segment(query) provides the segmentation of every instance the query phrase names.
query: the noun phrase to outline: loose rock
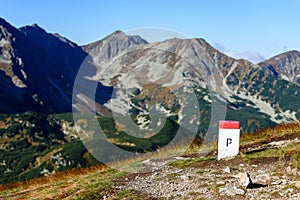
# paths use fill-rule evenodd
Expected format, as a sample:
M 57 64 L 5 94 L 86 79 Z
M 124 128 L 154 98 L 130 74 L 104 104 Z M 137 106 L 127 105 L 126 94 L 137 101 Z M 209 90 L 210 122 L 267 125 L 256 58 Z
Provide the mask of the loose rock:
M 219 188 L 219 193 L 222 195 L 230 196 L 243 195 L 245 194 L 245 191 L 241 189 L 236 187 L 237 186 L 231 186 L 233 187 L 229 187 Z
M 231 171 L 230 167 L 227 166 L 227 167 L 222 170 L 227 173 L 231 173 Z

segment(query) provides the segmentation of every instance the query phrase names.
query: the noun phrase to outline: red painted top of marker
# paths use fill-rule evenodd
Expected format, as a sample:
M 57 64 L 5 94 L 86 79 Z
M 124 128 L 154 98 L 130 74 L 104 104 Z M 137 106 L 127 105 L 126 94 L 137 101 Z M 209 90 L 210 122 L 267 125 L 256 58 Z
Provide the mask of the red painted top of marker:
M 224 129 L 240 129 L 240 122 L 238 121 L 230 121 L 222 120 L 224 121 L 219 121 L 219 128 Z

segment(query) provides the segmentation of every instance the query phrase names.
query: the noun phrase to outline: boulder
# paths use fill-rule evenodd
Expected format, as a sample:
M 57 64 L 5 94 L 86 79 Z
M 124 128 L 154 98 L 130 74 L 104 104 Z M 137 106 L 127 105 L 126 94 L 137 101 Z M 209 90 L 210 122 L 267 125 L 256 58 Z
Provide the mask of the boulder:
M 253 188 L 253 183 L 251 179 L 249 174 L 245 172 L 241 173 L 238 174 L 239 182 L 241 185 L 242 186 L 245 188 Z

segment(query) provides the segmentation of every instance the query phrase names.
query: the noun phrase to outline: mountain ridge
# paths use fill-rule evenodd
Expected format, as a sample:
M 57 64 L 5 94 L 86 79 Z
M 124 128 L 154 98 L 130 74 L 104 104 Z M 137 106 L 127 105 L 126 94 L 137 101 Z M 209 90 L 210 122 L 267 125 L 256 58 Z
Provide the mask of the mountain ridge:
M 292 50 L 274 56 L 258 64 L 263 67 L 268 67 L 272 72 L 272 70 L 276 72 L 281 78 L 290 82 L 300 85 L 300 52 L 296 50 Z
M 129 48 L 133 46 L 137 46 L 143 44 L 148 44 L 148 42 L 140 37 L 136 35 L 134 36 L 127 35 L 123 32 L 119 30 L 118 30 L 114 32 L 105 37 L 104 38 L 92 43 L 85 45 L 82 46 L 83 49 L 90 54 L 91 54 L 97 65 L 100 66 L 102 65 L 109 60 L 118 55 Z
M 87 53 L 83 51 L 81 47 L 58 35 L 48 33 L 37 25 L 24 27 L 17 29 L 2 19 L 0 27 L 1 27 L 0 39 L 1 43 L 0 67 L 5 74 L 2 80 L 7 80 L 12 83 L 2 82 L 3 86 L 1 89 L 2 96 L 1 100 L 6 102 L 0 110 L 2 112 L 14 113 L 18 112 L 33 111 L 48 113 L 72 112 L 72 97 L 73 85 L 78 71 L 83 61 L 87 57 Z M 105 93 L 102 94 L 110 97 L 110 93 Z M 6 88 L 12 88 L 9 90 Z
M 153 61 L 162 66 L 168 67 L 174 66 L 173 76 L 165 77 L 177 85 L 184 80 L 188 79 L 197 83 L 199 87 L 203 87 L 224 97 L 228 103 L 235 103 L 233 96 L 246 100 L 250 98 L 257 105 L 259 110 L 271 116 L 273 121 L 278 121 L 276 112 L 283 113 L 283 119 L 288 121 L 291 119 L 296 120 L 296 115 L 290 106 L 285 110 L 275 106 L 277 100 L 265 101 L 270 97 L 265 95 L 261 97 L 257 85 L 249 82 L 250 74 L 257 76 L 263 76 L 267 79 L 277 79 L 276 74 L 281 74 L 277 71 L 284 67 L 265 67 L 265 63 L 256 65 L 246 60 L 231 58 L 217 50 L 203 39 L 199 38 L 185 39 L 174 38 L 161 42 L 149 43 L 139 36 L 128 36 L 119 30 L 98 41 L 81 47 L 65 38 L 55 34 L 48 33 L 42 28 L 37 25 L 26 26 L 17 29 L 1 18 L 2 40 L 2 53 L 0 61 L 4 61 L 1 65 L 3 71 L 7 74 L 11 74 L 11 87 L 18 86 L 19 90 L 23 92 L 27 99 L 33 99 L 34 106 L 28 108 L 38 111 L 44 110 L 44 104 L 50 108 L 48 112 L 61 112 L 70 111 L 72 107 L 71 96 L 72 89 L 77 72 L 89 53 L 95 65 L 95 74 L 91 81 L 104 82 L 107 86 L 112 87 L 111 81 L 120 80 L 121 69 L 128 73 L 128 69 L 124 66 L 129 60 L 124 58 L 129 55 L 132 69 L 142 64 L 141 60 L 149 64 Z M 297 51 L 279 55 L 279 57 L 290 56 L 286 59 L 293 58 L 293 63 L 287 62 L 297 68 Z M 55 98 L 60 98 L 65 104 L 57 105 Z M 184 77 L 175 71 L 185 71 L 188 75 Z M 3 55 L 7 55 L 14 60 L 5 61 Z M 3 46 L 11 43 L 5 54 Z M 149 68 L 153 75 L 159 72 Z M 104 98 L 108 100 L 110 95 L 109 91 Z M 87 98 L 92 98 L 92 94 L 87 94 Z M 42 92 L 46 87 L 49 92 Z M 13 53 L 16 47 L 17 55 Z M 31 49 L 30 56 L 27 49 Z M 141 72 L 138 76 L 145 76 Z M 45 85 L 51 85 L 50 89 Z M 257 94 L 260 96 L 250 97 Z M 118 65 L 117 69 L 112 67 Z M 259 82 L 260 78 L 254 81 Z M 29 110 L 26 107 L 23 111 Z M 266 93 L 270 89 L 266 88 Z M 273 60 L 277 59 L 276 55 Z
M 272 81 L 275 85 L 277 77 L 269 73 L 269 71 L 249 61 L 242 59 L 237 60 L 226 55 L 218 51 L 203 39 L 175 39 L 177 38 L 143 45 L 136 48 L 130 49 L 116 58 L 109 61 L 98 69 L 98 73 L 97 77 L 101 77 L 100 81 L 107 85 L 114 85 L 116 81 L 120 83 L 119 87 L 127 87 L 132 80 L 136 78 L 147 81 L 150 79 L 146 77 L 157 77 L 163 76 L 160 79 L 168 80 L 167 74 L 158 74 L 161 70 L 163 66 L 168 67 L 172 67 L 178 71 L 190 74 L 184 78 L 188 78 L 205 87 L 210 88 L 210 92 L 216 92 L 227 99 L 229 103 L 236 102 L 235 98 L 245 99 L 244 101 L 251 99 L 253 105 L 257 105 L 256 109 L 270 116 L 273 121 L 283 122 L 278 118 L 288 121 L 292 119 L 296 120 L 297 118 L 292 110 L 297 111 L 290 106 L 286 114 L 279 106 L 275 107 L 276 99 L 268 101 L 271 96 L 268 95 L 270 89 L 262 81 L 262 77 L 265 82 Z M 173 75 L 169 75 L 173 81 L 172 84 L 180 85 L 184 79 L 179 78 L 181 74 Z M 148 66 L 143 73 L 139 73 L 139 67 Z M 152 69 L 153 62 L 157 62 L 157 66 L 161 66 L 159 71 L 156 67 Z M 280 92 L 279 90 L 276 98 L 280 98 Z M 262 97 L 261 88 L 265 91 Z M 285 87 L 289 87 L 286 83 L 282 83 Z M 152 78 L 151 80 L 157 80 L 160 78 Z M 128 73 L 133 74 L 127 77 Z M 171 85 L 164 82 L 163 84 Z

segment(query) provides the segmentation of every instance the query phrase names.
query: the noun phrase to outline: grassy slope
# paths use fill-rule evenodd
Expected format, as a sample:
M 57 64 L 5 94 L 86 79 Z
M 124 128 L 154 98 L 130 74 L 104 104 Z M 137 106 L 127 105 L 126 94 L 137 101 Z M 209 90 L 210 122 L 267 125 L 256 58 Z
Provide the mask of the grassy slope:
M 41 176 L 45 173 L 51 173 L 76 168 L 93 166 L 99 162 L 91 156 L 79 139 L 75 130 L 72 113 L 46 115 L 33 112 L 9 115 L 0 114 L 0 139 L 0 184 L 5 184 L 17 181 L 27 180 Z M 118 146 L 128 151 L 139 152 L 146 152 L 155 151 L 172 140 L 179 126 L 171 118 L 168 118 L 163 129 L 157 134 L 147 139 L 131 136 L 117 129 L 112 117 L 99 117 L 99 122 L 107 137 Z M 238 120 L 241 122 L 242 132 L 252 132 L 260 128 L 274 125 L 262 115 L 248 108 L 237 110 L 231 109 L 232 104 L 227 110 L 227 119 Z M 201 119 L 201 123 L 199 127 L 199 135 L 206 133 L 210 119 L 210 104 L 202 99 L 208 94 L 204 88 L 202 92 L 196 91 L 199 100 Z M 62 124 L 67 125 L 66 131 L 70 134 L 62 133 Z M 177 106 L 169 108 L 176 110 Z M 250 123 L 248 119 L 252 119 Z
M 74 134 L 67 135 L 62 130 L 60 119 L 66 122 L 72 121 L 72 114 L 63 114 L 52 116 L 31 112 L 25 112 L 27 113 L 7 115 L 5 114 L 0 114 L 0 184 L 4 184 L 19 181 L 26 180 L 42 176 L 41 172 L 46 169 L 47 169 L 49 173 L 67 170 L 78 167 L 86 167 L 95 165 L 98 161 L 91 156 L 87 151 L 80 140 L 73 137 Z
M 14 183 L 13 185 L 0 186 L 0 198 L 19 199 L 60 199 L 64 198 L 69 199 L 102 199 L 106 191 L 120 179 L 125 173 L 101 166 L 88 168 L 83 169 L 71 170 L 65 172 L 61 172 L 51 176 L 38 178 L 25 182 Z M 252 162 L 253 159 L 261 158 L 266 159 L 272 157 L 276 157 L 279 159 L 284 159 L 288 158 L 290 166 L 300 169 L 300 146 L 297 144 L 292 144 L 280 149 L 262 149 L 260 152 L 246 153 L 248 148 L 262 147 L 263 145 L 273 141 L 280 141 L 288 139 L 299 138 L 300 134 L 300 124 L 280 125 L 273 129 L 269 128 L 260 131 L 255 134 L 246 134 L 241 137 L 241 152 L 240 156 L 247 162 Z M 189 159 L 175 163 L 170 163 L 170 166 L 177 167 L 190 167 L 201 162 L 210 162 L 215 160 L 212 156 L 208 156 L 207 159 Z M 116 194 L 116 198 L 124 198 L 143 199 L 142 194 L 137 194 L 130 191 L 123 191 Z M 156 155 L 152 155 L 152 157 L 150 158 L 166 156 L 168 154 L 173 154 L 181 148 L 177 147 L 174 149 L 169 149 L 168 152 L 160 152 Z M 197 146 L 196 144 L 185 154 L 193 154 L 198 153 Z M 133 160 L 131 164 L 135 162 L 140 162 L 140 160 Z M 216 151 L 216 145 L 214 145 L 214 149 L 211 151 Z

